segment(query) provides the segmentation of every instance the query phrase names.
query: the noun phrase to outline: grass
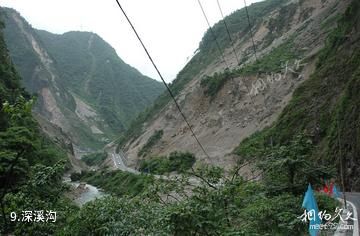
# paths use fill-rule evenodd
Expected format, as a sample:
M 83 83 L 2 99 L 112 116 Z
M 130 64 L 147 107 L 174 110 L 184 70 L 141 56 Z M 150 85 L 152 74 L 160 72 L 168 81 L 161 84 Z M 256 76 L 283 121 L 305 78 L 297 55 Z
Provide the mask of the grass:
M 281 72 L 284 68 L 285 63 L 290 63 L 301 57 L 301 51 L 296 50 L 293 42 L 293 38 L 290 39 L 277 47 L 273 49 L 266 55 L 262 57 L 254 63 L 246 65 L 240 69 L 236 69 L 231 71 L 227 69 L 223 72 L 215 74 L 211 76 L 205 76 L 201 81 L 201 86 L 205 89 L 204 93 L 212 99 L 214 99 L 217 94 L 226 83 L 228 81 L 232 78 L 240 76 L 251 75 L 259 73 L 271 73 Z
M 98 152 L 89 154 L 83 156 L 82 159 L 88 166 L 98 166 L 102 164 L 103 162 L 107 157 L 107 153 L 105 152 Z
M 272 49 L 269 53 L 262 57 L 257 61 L 242 68 L 236 71 L 235 74 L 242 75 L 246 75 L 260 73 L 281 72 L 285 63 L 293 61 L 301 56 L 301 52 L 297 51 L 293 41 L 292 37 L 285 42 L 277 47 Z
M 210 96 L 211 99 L 214 99 L 216 95 L 221 89 L 230 78 L 231 80 L 231 74 L 229 70 L 225 70 L 224 73 L 216 73 L 212 76 L 205 76 L 201 81 L 200 85 L 204 88 L 205 88 L 205 92 L 204 90 L 205 95 Z
M 102 170 L 97 172 L 83 172 L 78 179 L 86 182 L 102 189 L 108 193 L 114 194 L 118 196 L 128 196 L 132 197 L 144 192 L 148 185 L 150 185 L 154 180 L 152 176 L 146 175 L 136 175 L 128 172 L 124 172 L 119 170 L 113 171 Z
M 188 152 L 171 152 L 168 157 L 160 156 L 162 157 L 153 157 L 149 159 L 143 160 L 140 163 L 140 171 L 148 173 L 156 174 L 160 174 L 161 175 L 167 173 L 174 172 L 172 171 L 182 172 L 187 170 L 191 168 L 195 162 L 196 160 L 195 156 L 192 154 Z

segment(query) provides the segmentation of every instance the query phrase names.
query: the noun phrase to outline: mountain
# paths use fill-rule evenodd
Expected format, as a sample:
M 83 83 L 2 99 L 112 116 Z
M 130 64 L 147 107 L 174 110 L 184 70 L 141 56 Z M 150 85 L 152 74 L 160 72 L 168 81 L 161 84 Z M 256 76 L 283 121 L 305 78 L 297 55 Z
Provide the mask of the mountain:
M 158 82 L 143 75 L 120 59 L 113 48 L 96 34 L 88 32 L 70 32 L 59 35 L 40 30 L 33 29 L 30 24 L 15 11 L 11 9 L 3 8 L 5 25 L 4 34 L 12 60 L 23 79 L 23 83 L 27 90 L 37 94 L 37 102 L 35 112 L 59 127 L 70 136 L 75 145 L 85 148 L 90 148 L 94 149 L 102 147 L 104 143 L 108 142 L 117 135 L 125 131 L 132 120 L 154 100 L 163 90 L 163 86 Z
M 63 178 L 69 164 L 65 160 L 66 153 L 60 147 L 72 150 L 64 132 L 53 123 L 31 110 L 34 100 L 21 86 L 20 78 L 10 58 L 0 29 L 0 235 L 304 235 L 318 227 L 321 234 L 330 235 L 339 230 L 337 217 L 333 217 L 325 223 L 314 227 L 306 220 L 306 214 L 312 207 L 306 204 L 308 197 L 317 205 L 315 211 L 324 212 L 329 216 L 336 216 L 343 207 L 338 200 L 335 192 L 312 191 L 336 185 L 336 189 L 346 192 L 347 201 L 355 203 L 348 210 L 348 217 L 356 213 L 359 185 L 360 122 L 360 1 L 313 0 L 285 1 L 270 0 L 249 6 L 249 10 L 256 51 L 255 55 L 249 28 L 236 21 L 230 24 L 232 18 L 246 20 L 246 12 L 240 10 L 226 18 L 239 58 L 239 65 L 230 42 L 221 41 L 228 67 L 218 58 L 215 43 L 205 36 L 192 62 L 186 66 L 171 86 L 185 114 L 211 158 L 205 158 L 197 148 L 188 130 L 165 93 L 157 99 L 153 106 L 140 115 L 118 141 L 118 148 L 128 153 L 127 162 L 134 165 L 141 164 L 139 170 L 147 174 L 125 168 L 113 171 L 106 167 L 71 175 L 72 180 L 93 184 L 107 192 L 107 196 L 77 207 L 71 201 L 79 195 L 88 196 L 90 186 L 79 185 L 72 194 L 64 191 L 72 189 Z M 213 27 L 220 41 L 225 30 L 220 22 Z M 112 154 L 120 166 L 124 154 L 119 150 L 120 155 Z M 44 133 L 59 141 L 56 147 Z M 34 114 L 42 125 L 41 130 L 34 120 Z M 60 92 L 65 84 L 58 82 L 57 86 Z M 351 227 L 346 227 L 341 231 L 351 233 Z M 98 160 L 90 154 L 89 163 Z M 336 227 L 321 227 L 331 223 Z M 166 156 L 171 150 L 180 150 Z M 212 165 L 201 165 L 206 161 Z M 184 150 L 195 152 L 196 156 Z M 51 65 L 56 63 L 44 60 Z M 113 142 L 106 146 L 112 148 Z
M 33 117 L 31 111 L 33 101 L 30 96 L 21 85 L 20 77 L 15 68 L 9 56 L 3 36 L 3 30 L 4 25 L 0 20 L 0 151 L 0 190 L 1 188 L 0 201 L 1 210 L 0 217 L 0 235 L 14 234 L 25 235 L 42 235 L 41 231 L 47 234 L 54 234 L 55 230 L 55 226 L 36 226 L 28 224 L 16 224 L 14 221 L 14 212 L 24 211 L 29 208 L 40 209 L 53 209 L 57 211 L 65 210 L 69 215 L 69 209 L 73 208 L 64 197 L 64 189 L 62 181 L 62 176 L 66 167 L 68 167 L 66 159 L 66 150 L 54 144 L 40 129 Z M 63 227 L 65 222 L 64 220 L 60 220 L 56 227 Z
M 269 0 L 253 4 L 248 7 L 251 29 L 248 23 L 245 9 L 240 9 L 225 18 L 232 38 L 236 56 L 233 52 L 232 44 L 228 38 L 223 21 L 216 23 L 212 29 L 223 52 L 226 63 L 223 62 L 210 30 L 205 33 L 196 54 L 177 76 L 170 88 L 176 93 L 176 98 L 199 140 L 211 158 L 207 158 L 192 136 L 172 101 L 166 94 L 161 95 L 155 102 L 153 107 L 140 115 L 119 143 L 118 148 L 125 151 L 128 165 L 139 166 L 143 160 L 156 156 L 164 156 L 176 150 L 189 151 L 196 154 L 198 162 L 205 162 L 230 169 L 242 158 L 237 148 L 243 140 L 260 131 L 273 126 L 274 134 L 261 141 L 279 145 L 288 143 L 298 134 L 302 132 L 314 135 L 313 142 L 318 145 L 313 160 L 329 161 L 334 166 L 334 140 L 327 142 L 327 135 L 334 131 L 335 109 L 344 98 L 341 94 L 346 92 L 346 81 L 339 87 L 338 75 L 333 70 L 326 73 L 320 73 L 319 64 L 325 63 L 328 58 L 322 49 L 334 38 L 340 42 L 350 37 L 333 31 L 338 25 L 337 21 L 345 12 L 351 1 L 321 0 L 284 1 L 278 0 Z M 353 159 L 359 151 L 354 146 L 359 141 L 351 140 L 355 142 L 346 155 L 352 156 L 350 163 L 358 163 Z M 358 106 L 345 108 L 352 110 L 351 124 L 356 126 L 359 116 L 354 113 Z M 349 137 L 359 137 L 359 132 L 348 127 Z M 345 65 L 343 67 L 349 69 L 347 78 L 352 78 L 355 69 Z M 335 59 L 326 63 L 328 69 L 335 68 Z M 352 57 L 350 49 L 343 53 L 348 58 Z M 250 31 L 257 51 L 255 55 Z M 275 132 L 281 126 L 281 135 Z M 326 151 L 333 150 L 333 154 L 329 155 Z M 343 151 L 347 150 L 345 142 Z M 355 49 L 354 44 L 348 47 Z M 342 123 L 345 118 L 339 118 Z M 355 176 L 356 171 L 350 175 Z M 331 75 L 333 79 L 327 78 Z

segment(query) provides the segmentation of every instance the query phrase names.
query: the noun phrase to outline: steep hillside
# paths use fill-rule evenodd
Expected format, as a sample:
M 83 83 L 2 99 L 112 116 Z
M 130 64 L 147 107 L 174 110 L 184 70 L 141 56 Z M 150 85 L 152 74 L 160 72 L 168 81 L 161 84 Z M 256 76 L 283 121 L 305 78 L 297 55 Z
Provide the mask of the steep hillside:
M 341 170 L 343 168 L 344 184 L 347 191 L 360 191 L 360 162 L 359 158 L 360 152 L 360 43 L 360 1 L 353 1 L 343 16 L 338 17 L 337 28 L 332 31 L 326 41 L 325 47 L 319 52 L 315 71 L 308 80 L 303 83 L 294 91 L 292 99 L 283 111 L 276 122 L 266 129 L 253 135 L 242 142 L 235 152 L 243 159 L 257 159 L 261 161 L 274 146 L 288 145 L 300 134 L 304 134 L 310 137 L 314 148 L 309 153 L 309 160 L 320 165 L 326 165 L 333 171 L 333 175 L 338 177 L 337 182 L 341 183 Z M 322 170 L 317 170 L 320 174 Z
M 248 6 L 258 61 L 255 57 L 246 17 L 245 10 L 241 9 L 226 18 L 232 37 L 235 41 L 234 46 L 240 61 L 239 66 L 228 39 L 223 22 L 218 22 L 213 29 L 224 51 L 226 63 L 222 61 L 209 31 L 205 34 L 199 46 L 198 52 L 179 74 L 177 78 L 171 86 L 177 95 L 177 99 L 201 142 L 210 156 L 210 160 L 205 160 L 205 156 L 195 142 L 173 103 L 164 95 L 157 100 L 153 108 L 139 117 L 118 146 L 126 152 L 128 164 L 136 166 L 141 158 L 167 154 L 176 150 L 184 150 L 195 153 L 198 160 L 226 167 L 232 166 L 237 159 L 232 153 L 241 141 L 253 133 L 260 130 L 274 122 L 289 101 L 295 89 L 303 82 L 307 80 L 314 71 L 319 51 L 324 45 L 329 32 L 335 27 L 338 16 L 344 12 L 350 1 L 322 0 L 283 1 L 269 0 Z M 148 140 L 161 130 L 163 135 L 148 148 Z M 143 147 L 147 147 L 147 153 L 141 152 Z M 228 64 L 229 69 L 225 70 Z
M 56 225 L 40 225 L 15 223 L 12 219 L 14 212 L 18 215 L 23 211 L 28 211 L 28 209 L 50 209 L 67 214 L 73 208 L 62 196 L 64 189 L 61 178 L 66 167 L 66 152 L 53 144 L 46 136 L 42 134 L 37 124 L 31 114 L 32 101 L 29 95 L 20 85 L 20 77 L 16 71 L 8 53 L 4 39 L 2 29 L 4 25 L 0 20 L 0 151 L 0 235 L 38 235 L 53 234 L 57 227 L 62 228 L 66 220 L 60 219 Z
M 126 128 L 134 117 L 154 100 L 163 89 L 163 85 L 149 78 L 142 75 L 135 69 L 123 62 L 117 55 L 114 49 L 97 35 L 92 33 L 80 32 L 69 32 L 62 35 L 57 35 L 49 33 L 45 31 L 36 31 L 39 37 L 53 58 L 55 58 L 57 67 L 62 68 L 59 73 L 63 83 L 74 92 L 86 101 L 95 106 L 100 113 L 104 116 L 105 120 L 110 126 L 115 131 Z
M 36 112 L 50 122 L 58 126 L 71 137 L 72 141 L 78 146 L 96 149 L 112 139 L 114 135 L 123 132 L 128 126 L 131 120 L 136 117 L 138 113 L 148 106 L 163 90 L 162 84 L 143 75 L 135 69 L 123 62 L 117 55 L 114 49 L 97 35 L 93 33 L 83 32 L 70 32 L 60 35 L 34 29 L 15 11 L 10 9 L 4 9 L 5 15 L 4 19 L 6 27 L 4 33 L 12 59 L 23 78 L 24 86 L 31 92 L 38 94 L 38 101 L 35 108 Z

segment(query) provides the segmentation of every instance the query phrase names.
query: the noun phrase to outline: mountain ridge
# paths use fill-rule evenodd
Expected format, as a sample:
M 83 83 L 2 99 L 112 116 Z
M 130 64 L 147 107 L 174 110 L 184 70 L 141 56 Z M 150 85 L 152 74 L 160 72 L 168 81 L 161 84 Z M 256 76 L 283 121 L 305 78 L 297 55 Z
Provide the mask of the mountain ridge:
M 13 61 L 23 79 L 23 83 L 30 92 L 37 94 L 37 102 L 34 111 L 45 118 L 63 129 L 73 139 L 73 143 L 84 148 L 89 147 L 96 149 L 100 148 L 112 139 L 119 133 L 124 132 L 132 119 L 152 102 L 163 90 L 161 83 L 141 74 L 138 70 L 125 63 L 117 54 L 113 48 L 96 34 L 89 32 L 72 31 L 61 34 L 54 34 L 41 30 L 33 29 L 19 13 L 9 8 L 3 8 L 5 26 L 4 35 Z

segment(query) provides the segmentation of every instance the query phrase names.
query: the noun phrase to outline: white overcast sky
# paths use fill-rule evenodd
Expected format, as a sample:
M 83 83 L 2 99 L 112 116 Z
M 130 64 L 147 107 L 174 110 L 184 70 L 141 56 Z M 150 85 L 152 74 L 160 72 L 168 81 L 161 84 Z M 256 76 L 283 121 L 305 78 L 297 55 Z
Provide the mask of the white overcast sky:
M 124 61 L 154 79 L 160 80 L 136 38 L 117 5 L 115 0 L 0 0 L 0 5 L 16 9 L 34 28 L 46 30 L 53 33 L 61 34 L 68 31 L 90 31 L 98 34 L 113 47 Z M 193 54 L 207 28 L 206 22 L 199 6 L 197 0 L 119 0 L 138 31 L 158 67 L 167 81 L 171 82 Z M 202 4 L 212 25 L 221 19 L 216 0 L 202 0 Z M 225 16 L 243 7 L 243 0 L 219 0 Z M 261 0 L 247 0 L 248 5 L 254 2 L 258 2 Z

